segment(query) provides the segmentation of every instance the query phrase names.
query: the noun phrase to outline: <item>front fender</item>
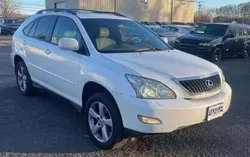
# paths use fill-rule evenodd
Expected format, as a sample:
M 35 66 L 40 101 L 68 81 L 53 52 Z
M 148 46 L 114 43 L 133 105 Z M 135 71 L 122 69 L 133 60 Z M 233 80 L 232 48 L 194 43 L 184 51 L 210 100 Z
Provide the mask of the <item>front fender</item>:
M 102 66 L 91 61 L 87 59 L 85 60 L 81 61 L 85 63 L 84 64 L 80 64 L 79 71 L 79 87 L 79 100 L 82 100 L 83 87 L 84 87 L 86 83 L 90 82 L 94 82 L 99 84 L 106 88 L 110 93 L 120 93 L 131 96 L 136 96 L 136 94 L 134 90 L 128 81 L 125 76 L 126 72 L 121 68 L 120 71 L 116 71 L 108 67 L 116 66 L 118 65 L 111 64 L 108 66 Z M 133 74 L 138 75 L 134 73 L 129 73 L 129 74 Z

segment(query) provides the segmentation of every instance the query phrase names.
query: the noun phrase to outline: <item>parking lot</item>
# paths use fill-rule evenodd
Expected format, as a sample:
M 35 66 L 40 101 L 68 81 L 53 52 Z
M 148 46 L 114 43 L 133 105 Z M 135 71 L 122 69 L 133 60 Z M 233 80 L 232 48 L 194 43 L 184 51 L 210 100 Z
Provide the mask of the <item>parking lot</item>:
M 30 156 L 104 156 L 108 157 L 115 156 L 164 156 L 168 157 L 191 156 L 197 157 L 202 156 L 229 156 L 250 157 L 250 67 L 250 60 L 234 59 L 228 59 L 223 61 L 218 65 L 223 69 L 227 81 L 231 86 L 233 90 L 233 97 L 232 104 L 228 113 L 223 117 L 213 121 L 183 129 L 172 133 L 150 136 L 146 136 L 120 149 L 109 151 L 102 151 L 96 148 L 91 142 L 86 133 L 83 122 L 83 116 L 72 107 L 68 101 L 47 91 L 40 89 L 37 95 L 30 97 L 24 97 L 18 92 L 10 59 L 11 45 L 11 37 L 0 37 L 0 156 L 10 155 L 17 156 L 23 155 Z

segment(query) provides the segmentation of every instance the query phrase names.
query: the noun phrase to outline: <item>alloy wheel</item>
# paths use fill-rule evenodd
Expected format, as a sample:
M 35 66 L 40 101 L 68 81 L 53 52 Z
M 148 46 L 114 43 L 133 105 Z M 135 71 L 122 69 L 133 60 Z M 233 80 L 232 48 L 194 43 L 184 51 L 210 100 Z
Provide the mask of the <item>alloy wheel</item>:
M 89 109 L 88 116 L 88 122 L 91 132 L 96 139 L 100 142 L 104 143 L 108 141 L 111 137 L 113 132 L 113 124 L 111 115 L 108 109 L 103 103 L 99 102 L 95 102 L 93 103 L 92 103 Z
M 249 57 L 250 49 L 250 48 L 246 47 L 243 52 L 243 58 L 248 58 Z
M 213 61 L 215 62 L 219 62 L 221 60 L 222 56 L 221 50 L 217 49 L 217 51 L 216 49 L 213 55 Z
M 27 76 L 26 76 L 24 68 L 21 66 L 18 68 L 17 75 L 18 84 L 22 92 L 26 91 L 27 87 Z

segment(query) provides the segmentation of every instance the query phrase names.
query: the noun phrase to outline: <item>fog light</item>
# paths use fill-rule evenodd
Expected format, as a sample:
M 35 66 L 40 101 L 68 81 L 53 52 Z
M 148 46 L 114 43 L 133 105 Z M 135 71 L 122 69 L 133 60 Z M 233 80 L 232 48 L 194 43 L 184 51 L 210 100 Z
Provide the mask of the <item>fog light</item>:
M 147 117 L 139 115 L 138 114 L 138 119 L 143 123 L 147 124 L 158 125 L 162 123 L 159 119 L 155 118 Z

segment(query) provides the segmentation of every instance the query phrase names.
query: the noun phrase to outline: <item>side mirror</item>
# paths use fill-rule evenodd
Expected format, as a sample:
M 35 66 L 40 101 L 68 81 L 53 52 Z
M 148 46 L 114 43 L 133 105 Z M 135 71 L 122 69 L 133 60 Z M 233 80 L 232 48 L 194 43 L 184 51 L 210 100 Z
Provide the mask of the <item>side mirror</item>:
M 73 38 L 63 38 L 59 40 L 59 48 L 63 50 L 72 51 L 78 51 L 79 49 L 79 44 L 77 40 Z
M 225 38 L 233 38 L 237 37 L 233 34 L 230 33 L 226 35 Z

